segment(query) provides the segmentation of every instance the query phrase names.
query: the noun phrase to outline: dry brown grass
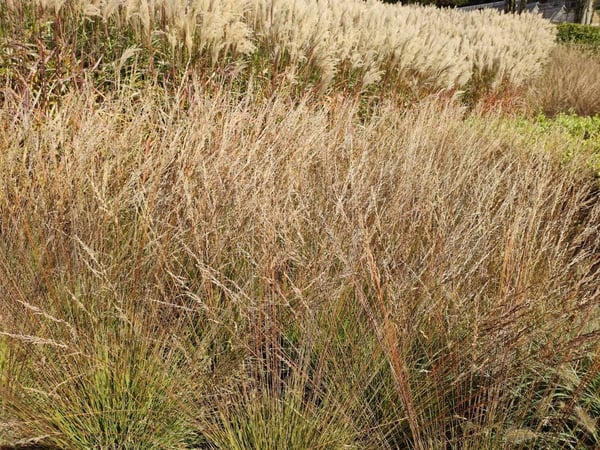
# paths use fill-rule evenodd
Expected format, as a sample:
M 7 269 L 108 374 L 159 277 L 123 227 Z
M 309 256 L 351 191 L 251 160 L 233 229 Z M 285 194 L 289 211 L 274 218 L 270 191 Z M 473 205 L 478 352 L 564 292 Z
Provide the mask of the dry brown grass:
M 66 96 L 60 105 L 46 114 L 7 100 L 0 111 L 0 321 L 5 370 L 2 390 L 6 415 L 23 438 L 42 437 L 65 448 L 177 448 L 209 440 L 223 448 L 307 448 L 306 435 L 331 448 L 509 448 L 517 438 L 560 449 L 594 373 L 597 355 L 600 203 L 592 179 L 574 164 L 566 168 L 540 145 L 492 125 L 463 121 L 464 110 L 448 102 L 429 101 L 407 111 L 385 101 L 365 118 L 359 102 L 338 96 L 327 99 L 245 98 L 191 84 L 185 99 L 148 91 L 132 101 L 126 90 L 100 101 L 92 90 Z M 581 373 L 567 405 L 559 401 L 556 367 L 574 367 Z
M 600 54 L 580 50 L 576 47 L 564 46 L 558 46 L 552 53 L 550 61 L 530 93 L 531 98 L 530 103 L 536 108 L 540 109 L 545 113 L 552 116 L 561 113 L 572 113 L 591 116 L 600 114 Z

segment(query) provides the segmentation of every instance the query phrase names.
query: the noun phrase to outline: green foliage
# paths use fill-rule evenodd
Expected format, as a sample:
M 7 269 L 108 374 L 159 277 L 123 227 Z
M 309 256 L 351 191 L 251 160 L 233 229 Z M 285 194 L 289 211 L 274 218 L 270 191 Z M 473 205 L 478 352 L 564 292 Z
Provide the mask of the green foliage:
M 291 449 L 298 450 L 321 449 L 346 449 L 359 448 L 354 445 L 354 433 L 347 421 L 345 423 L 333 413 L 335 405 L 326 405 L 318 406 L 307 404 L 293 392 L 275 396 L 265 393 L 255 394 L 245 398 L 241 398 L 227 409 L 221 412 L 221 421 L 222 427 L 208 434 L 209 439 L 217 449 L 230 450 L 240 450 L 255 449 L 268 450 Z
M 600 151 L 600 116 L 582 116 L 571 114 L 560 114 L 553 118 L 549 118 L 543 115 L 538 116 L 537 123 L 541 130 L 547 131 L 553 128 L 558 128 L 566 132 L 575 139 L 593 142 L 598 144 Z
M 0 387 L 4 387 L 8 375 L 9 349 L 5 342 L 5 338 L 0 336 Z M 8 436 L 8 431 L 0 421 L 0 443 L 4 442 Z M 4 410 L 4 400 L 0 395 L 0 418 L 6 417 L 6 414 Z
M 584 155 L 597 176 L 600 176 L 600 116 L 581 116 L 573 114 L 560 114 L 553 118 L 549 118 L 543 115 L 538 116 L 536 123 L 542 133 L 548 133 L 557 131 L 567 136 L 568 145 L 564 155 L 568 161 L 575 156 Z
M 564 23 L 558 25 L 557 41 L 561 43 L 573 44 L 578 45 L 591 50 L 600 51 L 600 28 L 595 26 L 570 23 Z
M 175 381 L 166 362 L 161 361 L 151 343 L 138 337 L 122 335 L 123 324 L 115 324 L 118 328 L 114 330 L 96 330 L 95 342 L 87 342 L 85 351 L 68 352 L 47 350 L 30 352 L 23 376 L 15 381 L 16 389 L 3 389 L 9 400 L 7 410 L 11 415 L 25 421 L 32 421 L 39 432 L 48 436 L 47 442 L 60 448 L 79 450 L 90 449 L 169 449 L 184 448 L 191 435 L 189 420 L 182 416 L 181 401 L 176 397 Z M 46 363 L 39 367 L 38 358 L 42 358 Z
M 515 120 L 511 119 L 505 122 L 518 133 L 529 137 L 534 144 L 543 146 L 550 152 L 556 152 L 556 149 L 560 149 L 560 157 L 564 163 L 571 162 L 575 158 L 581 161 L 596 174 L 600 178 L 600 116 L 581 116 L 574 114 L 560 114 L 554 117 L 549 117 L 541 113 L 533 119 L 523 118 Z

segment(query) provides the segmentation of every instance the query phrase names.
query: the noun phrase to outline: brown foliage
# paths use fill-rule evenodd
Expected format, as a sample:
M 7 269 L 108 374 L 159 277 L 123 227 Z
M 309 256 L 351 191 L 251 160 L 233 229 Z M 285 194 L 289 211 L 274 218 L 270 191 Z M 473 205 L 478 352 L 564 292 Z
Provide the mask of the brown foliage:
M 536 108 L 540 109 L 546 114 L 551 116 L 561 113 L 574 113 L 580 115 L 593 115 L 600 114 L 600 55 L 592 52 L 581 50 L 573 46 L 560 45 L 552 52 L 550 60 L 541 76 L 530 92 L 531 104 Z

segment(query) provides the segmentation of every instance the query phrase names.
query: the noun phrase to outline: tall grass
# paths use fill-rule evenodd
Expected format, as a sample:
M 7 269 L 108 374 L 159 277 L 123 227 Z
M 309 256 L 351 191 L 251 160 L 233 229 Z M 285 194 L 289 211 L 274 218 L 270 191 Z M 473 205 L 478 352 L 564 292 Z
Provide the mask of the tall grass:
M 374 1 L 312 0 L 281 1 L 277 0 L 199 0 L 191 2 L 182 0 L 32 0 L 25 2 L 2 2 L 0 18 L 4 41 L 0 57 L 15 68 L 4 70 L 4 75 L 19 87 L 33 78 L 44 95 L 80 83 L 85 74 L 92 71 L 100 84 L 112 82 L 135 71 L 141 79 L 178 78 L 191 70 L 209 77 L 237 78 L 246 88 L 248 80 L 289 84 L 293 89 L 316 88 L 325 91 L 334 86 L 357 92 L 384 86 L 392 91 L 422 89 L 433 92 L 443 89 L 456 90 L 481 85 L 495 89 L 504 84 L 519 86 L 538 73 L 554 44 L 554 29 L 549 23 L 534 15 L 507 16 L 489 10 L 470 13 L 412 6 L 389 5 Z
M 574 46 L 561 45 L 552 52 L 551 57 L 543 73 L 531 89 L 531 104 L 545 113 L 552 116 L 562 113 L 572 113 L 580 115 L 594 116 L 600 114 L 600 55 L 596 52 L 580 49 Z
M 60 449 L 267 449 L 594 448 L 599 446 L 600 320 L 600 208 L 597 176 L 572 148 L 577 139 L 495 116 L 495 100 L 512 102 L 511 91 L 526 90 L 554 45 L 551 25 L 532 15 L 511 16 L 386 5 L 374 1 L 181 0 L 10 0 L 0 3 L 0 344 L 0 445 L 32 444 Z M 476 107 L 470 110 L 456 102 L 458 90 Z
M 35 439 L 64 448 L 370 448 L 563 448 L 598 445 L 598 299 L 600 209 L 596 181 L 574 161 L 565 167 L 543 144 L 496 126 L 493 121 L 463 121 L 465 110 L 450 102 L 432 100 L 404 110 L 385 100 L 364 117 L 359 99 L 274 96 L 270 98 L 237 95 L 223 88 L 207 92 L 202 81 L 194 81 L 175 98 L 156 88 L 132 98 L 127 90 L 101 96 L 91 87 L 66 95 L 51 111 L 26 108 L 22 102 L 6 100 L 0 110 L 0 315 L 3 416 L 15 439 Z

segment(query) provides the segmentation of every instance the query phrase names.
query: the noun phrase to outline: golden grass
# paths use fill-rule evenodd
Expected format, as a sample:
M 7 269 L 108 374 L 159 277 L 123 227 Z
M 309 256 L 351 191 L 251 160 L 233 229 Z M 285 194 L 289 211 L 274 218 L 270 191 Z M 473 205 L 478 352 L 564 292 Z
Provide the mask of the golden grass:
M 551 58 L 539 79 L 532 89 L 530 103 L 549 115 L 555 115 L 561 113 L 571 113 L 592 116 L 600 114 L 600 56 L 596 53 L 580 50 L 575 47 L 559 46 L 552 53 Z
M 595 143 L 540 120 L 536 125 L 499 114 L 524 108 L 520 98 L 554 46 L 552 27 L 537 17 L 384 5 L 375 1 L 181 0 L 8 0 L 0 10 L 0 196 L 0 446 L 33 443 L 61 449 L 341 449 L 450 448 L 479 449 L 599 447 L 600 363 L 600 212 L 598 181 L 588 163 Z M 573 144 L 583 139 L 590 151 L 573 152 Z M 460 107 L 457 91 L 471 108 Z
M 508 16 L 489 10 L 469 13 L 453 10 L 384 4 L 377 1 L 343 0 L 300 0 L 290 1 L 268 0 L 88 0 L 34 0 L 27 2 L 9 2 L 4 5 L 6 19 L 19 24 L 30 22 L 32 16 L 37 17 L 41 29 L 60 35 L 72 26 L 79 27 L 78 40 L 89 47 L 74 53 L 73 59 L 83 59 L 78 64 L 115 63 L 119 68 L 140 49 L 148 50 L 154 59 L 149 65 L 166 64 L 165 59 L 185 69 L 192 63 L 237 73 L 253 68 L 255 75 L 281 77 L 293 84 L 310 82 L 325 90 L 335 83 L 351 84 L 358 91 L 399 78 L 412 85 L 429 85 L 430 90 L 465 88 L 473 78 L 482 79 L 495 88 L 504 83 L 519 86 L 537 74 L 553 46 L 555 30 L 551 24 L 534 15 Z M 91 51 L 94 46 L 121 52 L 108 61 L 109 54 Z M 16 45 L 5 57 L 21 52 L 23 47 Z M 73 41 L 72 33 L 65 38 Z
M 365 117 L 359 101 L 333 95 L 329 99 L 237 96 L 223 89 L 210 92 L 193 81 L 183 98 L 166 96 L 160 89 L 141 93 L 132 101 L 126 90 L 99 98 L 93 89 L 69 94 L 51 111 L 31 110 L 19 102 L 5 101 L 0 110 L 0 323 L 3 363 L 3 415 L 19 438 L 40 437 L 63 448 L 180 448 L 211 443 L 219 448 L 312 448 L 305 436 L 318 437 L 321 448 L 508 448 L 524 439 L 547 448 L 565 448 L 565 437 L 595 440 L 592 382 L 597 381 L 600 206 L 596 182 L 574 162 L 566 168 L 543 145 L 489 122 L 463 120 L 466 111 L 452 103 L 429 100 L 406 111 L 386 100 Z M 559 366 L 579 372 L 566 403 L 559 397 L 565 383 L 554 373 Z

